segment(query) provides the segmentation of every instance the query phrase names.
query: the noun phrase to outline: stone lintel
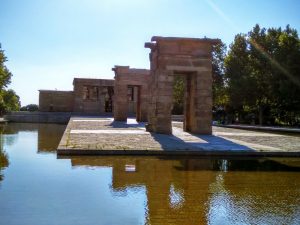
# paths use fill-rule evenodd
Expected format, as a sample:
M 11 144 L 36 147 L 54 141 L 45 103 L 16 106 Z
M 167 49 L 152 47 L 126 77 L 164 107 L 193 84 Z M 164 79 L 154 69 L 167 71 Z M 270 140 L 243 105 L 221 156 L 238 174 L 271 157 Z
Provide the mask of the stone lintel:
M 209 43 L 213 45 L 218 44 L 222 41 L 219 39 L 201 38 L 195 38 L 177 37 L 166 37 L 158 36 L 154 36 L 151 38 L 151 42 L 169 41 L 175 42 L 173 41 L 180 42 L 194 42 Z M 145 46 L 146 48 L 146 45 L 152 44 L 154 43 L 146 43 Z M 150 48 L 149 46 L 148 48 Z
M 166 69 L 169 70 L 179 72 L 204 72 L 211 71 L 211 69 L 209 68 L 203 67 L 199 67 L 183 66 L 176 66 L 172 65 L 171 67 L 170 65 L 168 66 L 167 64 Z

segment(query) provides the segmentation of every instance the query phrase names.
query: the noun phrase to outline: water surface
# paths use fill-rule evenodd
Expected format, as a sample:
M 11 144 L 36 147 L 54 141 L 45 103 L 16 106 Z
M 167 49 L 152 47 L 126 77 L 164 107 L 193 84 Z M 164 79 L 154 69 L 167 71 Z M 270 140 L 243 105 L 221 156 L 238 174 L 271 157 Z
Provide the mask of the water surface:
M 237 224 L 300 224 L 300 159 L 276 158 L 237 159 L 209 158 L 124 157 L 114 156 L 57 158 L 55 150 L 61 137 L 65 127 L 61 125 L 41 124 L 10 124 L 1 127 L 0 174 L 0 224 L 7 225 L 80 224 L 84 225 L 107 224 Z

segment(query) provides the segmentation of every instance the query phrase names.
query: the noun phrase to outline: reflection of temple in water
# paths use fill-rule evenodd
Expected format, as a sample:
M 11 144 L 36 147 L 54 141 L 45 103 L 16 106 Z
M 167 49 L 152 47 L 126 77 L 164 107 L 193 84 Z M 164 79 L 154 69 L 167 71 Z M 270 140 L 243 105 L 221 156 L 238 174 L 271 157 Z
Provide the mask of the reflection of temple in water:
M 148 224 L 161 224 L 161 218 L 164 218 L 163 223 L 182 224 L 199 224 L 199 221 L 206 221 L 206 206 L 202 203 L 207 201 L 209 194 L 209 190 L 208 185 L 215 180 L 215 176 L 213 172 L 195 173 L 186 173 L 182 170 L 175 168 L 186 167 L 193 167 L 193 161 L 185 162 L 185 160 L 180 161 L 170 160 L 161 160 L 157 158 L 108 157 L 76 157 L 72 159 L 72 166 L 82 166 L 86 165 L 93 166 L 107 166 L 112 167 L 112 190 L 114 193 L 125 192 L 129 189 L 138 186 L 142 186 L 146 187 L 147 200 Z M 206 161 L 202 161 L 204 167 L 210 167 L 210 165 L 205 165 Z M 202 182 L 195 182 L 200 179 Z
M 272 163 L 273 168 L 279 166 L 284 171 L 300 171 L 299 167 L 285 165 L 280 162 L 267 162 L 273 160 L 261 160 L 261 162 L 256 160 L 228 160 L 206 159 L 201 158 L 195 159 L 174 158 L 172 159 L 150 157 L 71 157 L 72 166 L 112 167 L 112 192 L 117 194 L 122 193 L 120 196 L 126 196 L 127 191 L 141 185 L 146 188 L 147 200 L 147 224 L 197 224 L 218 223 L 218 218 L 225 219 L 223 224 L 227 224 L 235 219 L 229 216 L 240 216 L 239 220 L 245 216 L 247 221 L 253 224 L 259 218 L 269 218 L 264 215 L 266 205 L 275 206 L 275 208 L 281 209 L 281 212 L 274 211 L 280 215 L 293 218 L 295 212 L 284 203 L 284 199 L 288 199 L 293 206 L 297 200 L 290 198 L 281 190 L 282 194 L 275 203 L 273 193 L 267 184 L 274 184 L 279 183 L 284 184 L 295 183 L 294 179 L 294 175 L 284 177 L 282 182 L 278 181 L 278 177 L 270 176 L 268 172 Z M 244 167 L 243 171 L 254 171 L 259 164 L 261 173 L 246 173 L 237 169 L 244 164 L 249 164 L 248 168 Z M 237 206 L 246 210 L 241 212 L 237 210 Z M 271 213 L 267 216 L 276 218 L 277 217 Z M 224 172 L 231 170 L 237 171 L 228 173 Z M 300 179 L 295 184 L 300 186 Z M 223 214 L 219 212 L 223 210 Z

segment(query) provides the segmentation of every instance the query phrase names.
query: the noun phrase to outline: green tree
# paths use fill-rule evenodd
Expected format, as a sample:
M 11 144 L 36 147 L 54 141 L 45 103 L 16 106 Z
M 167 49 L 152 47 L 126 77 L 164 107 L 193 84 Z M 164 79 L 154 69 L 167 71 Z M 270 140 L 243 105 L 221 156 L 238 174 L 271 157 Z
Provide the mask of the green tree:
M 10 89 L 8 90 L 3 90 L 3 95 L 2 93 L 4 103 L 5 105 L 5 111 L 19 111 L 20 109 L 20 102 L 18 94 L 17 96 L 14 90 Z
M 276 44 L 272 49 L 272 58 L 271 62 L 273 78 L 272 86 L 275 100 L 275 105 L 277 110 L 275 112 L 280 119 L 284 121 L 288 124 L 293 125 L 296 123 L 300 124 L 300 94 L 300 41 L 296 30 L 292 29 L 288 26 L 284 30 L 278 29 L 269 29 L 270 39 L 272 38 Z
M 34 104 L 30 104 L 25 106 L 24 106 L 20 108 L 20 111 L 30 111 L 31 112 L 38 111 L 38 107 L 39 109 L 38 105 Z
M 7 90 L 6 89 L 7 87 L 11 82 L 12 73 L 9 71 L 5 64 L 7 60 L 7 59 L 4 53 L 4 50 L 1 49 L 1 43 L 0 45 L 0 113 L 1 115 L 6 112 L 11 111 L 15 111 L 19 110 L 20 106 L 19 96 L 12 90 L 11 89 Z
M 240 34 L 236 35 L 234 42 L 230 45 L 230 49 L 225 59 L 225 82 L 228 87 L 229 105 L 233 111 L 240 116 L 244 116 L 251 113 L 255 114 L 261 124 L 268 122 L 270 123 L 279 122 L 283 120 L 288 124 L 292 125 L 299 123 L 300 105 L 300 44 L 298 35 L 296 30 L 292 29 L 288 26 L 283 30 L 280 28 L 275 28 L 265 29 L 257 25 L 247 34 Z
M 266 28 L 262 28 L 257 24 L 253 29 L 253 30 L 248 33 L 249 51 L 249 62 L 251 69 L 249 76 L 253 77 L 255 87 L 253 90 L 253 99 L 255 99 L 254 104 L 250 106 L 258 113 L 259 123 L 261 126 L 265 122 L 264 119 L 266 115 L 266 110 L 270 108 L 272 101 L 271 82 L 272 76 L 270 60 L 268 48 Z
M 179 115 L 183 114 L 184 106 L 184 77 L 181 75 L 177 75 L 174 77 L 173 90 L 173 107 L 172 114 Z
M 212 58 L 212 72 L 213 84 L 212 88 L 213 94 L 213 104 L 214 118 L 217 120 L 223 120 L 224 115 L 224 111 L 226 107 L 228 104 L 228 97 L 225 79 L 225 71 L 224 60 L 226 56 L 226 46 L 222 41 L 221 43 L 214 46 L 213 45 Z
M 235 36 L 234 42 L 230 45 L 230 49 L 226 57 L 224 62 L 225 68 L 225 79 L 226 79 L 228 98 L 229 96 L 227 113 L 237 116 L 240 121 L 244 111 L 249 111 L 255 103 L 255 98 L 253 95 L 255 92 L 256 87 L 255 80 L 251 75 L 250 57 L 249 46 L 246 35 L 242 34 L 239 34 Z
M 7 87 L 7 85 L 11 83 L 11 79 L 12 75 L 11 73 L 5 65 L 5 63 L 7 60 L 7 59 L 4 53 L 4 50 L 2 50 L 1 45 L 0 43 L 0 90 L 2 90 Z

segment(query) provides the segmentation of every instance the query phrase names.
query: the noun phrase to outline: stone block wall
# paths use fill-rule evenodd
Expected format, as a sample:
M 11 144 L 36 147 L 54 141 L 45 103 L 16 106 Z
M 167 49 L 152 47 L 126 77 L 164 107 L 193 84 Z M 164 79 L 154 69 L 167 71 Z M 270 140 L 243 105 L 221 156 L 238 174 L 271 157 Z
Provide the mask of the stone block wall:
M 128 87 L 134 87 L 137 92 L 137 96 L 135 104 L 136 104 L 136 117 L 138 121 L 147 121 L 149 91 L 150 71 L 145 69 L 135 69 L 128 66 L 116 66 L 112 69 L 115 73 L 115 84 L 114 88 L 115 92 L 114 103 L 114 119 L 118 121 L 126 121 L 128 114 L 128 97 L 127 95 L 128 91 Z
M 73 91 L 66 91 L 46 90 L 39 90 L 39 111 L 44 112 L 72 112 L 73 110 Z
M 114 84 L 114 80 L 102 79 L 95 79 L 79 78 L 75 78 L 73 82 L 74 90 L 74 112 L 97 113 L 104 113 L 105 111 L 105 99 L 108 98 L 108 87 L 109 87 L 113 88 Z

